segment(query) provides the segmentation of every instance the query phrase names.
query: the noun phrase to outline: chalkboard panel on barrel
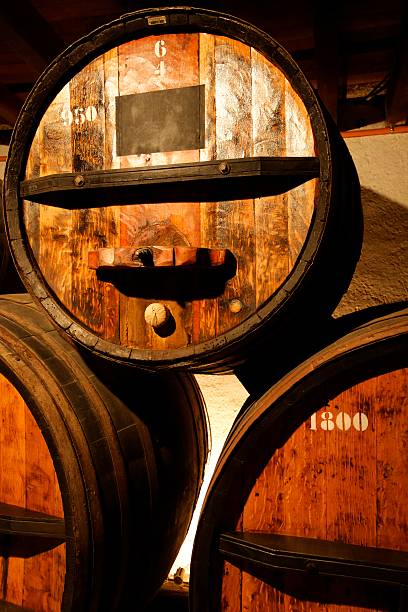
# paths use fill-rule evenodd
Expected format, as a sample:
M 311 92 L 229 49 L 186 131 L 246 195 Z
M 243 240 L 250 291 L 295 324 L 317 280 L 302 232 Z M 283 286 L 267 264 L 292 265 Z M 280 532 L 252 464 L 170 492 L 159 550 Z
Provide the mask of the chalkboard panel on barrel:
M 126 372 L 126 366 L 105 376 L 109 384 L 103 384 L 87 366 L 75 348 L 65 342 L 43 313 L 34 308 L 30 296 L 0 296 L 0 604 L 40 612 L 142 609 L 166 577 L 187 531 L 202 478 L 207 451 L 206 418 L 200 393 L 191 375 Z
M 69 336 L 99 354 L 145 367 L 187 367 L 199 371 L 226 371 L 243 361 L 250 346 L 273 336 L 273 329 L 295 319 L 305 322 L 332 311 L 350 282 L 360 247 L 359 189 L 354 167 L 337 132 L 329 124 L 309 83 L 286 51 L 268 35 L 235 18 L 212 11 L 182 7 L 136 12 L 106 25 L 67 49 L 44 73 L 29 96 L 13 134 L 5 180 L 7 228 L 19 270 L 28 289 Z
M 408 355 L 408 309 L 367 322 L 320 351 L 285 376 L 243 412 L 230 433 L 217 466 L 203 507 L 194 547 L 190 580 L 191 609 L 195 612 L 261 610 L 318 612 L 407 610 L 408 569 L 407 441 Z

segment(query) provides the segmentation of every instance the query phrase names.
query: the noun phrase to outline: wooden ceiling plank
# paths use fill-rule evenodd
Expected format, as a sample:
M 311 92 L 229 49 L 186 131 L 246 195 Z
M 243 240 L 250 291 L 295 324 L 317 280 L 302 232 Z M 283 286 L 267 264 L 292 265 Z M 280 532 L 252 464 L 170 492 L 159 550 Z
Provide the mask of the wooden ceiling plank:
M 401 37 L 397 55 L 391 75 L 387 90 L 386 99 L 386 120 L 389 125 L 393 126 L 399 123 L 408 121 L 408 40 L 406 35 L 408 23 L 408 9 L 406 9 L 404 19 L 402 20 Z
M 338 100 L 340 71 L 338 19 L 336 5 L 323 0 L 313 0 L 314 29 L 315 49 L 316 76 L 317 88 L 319 96 L 334 120 L 337 121 L 337 108 Z
M 22 101 L 15 95 L 12 94 L 5 85 L 0 84 L 0 122 L 13 126 L 18 116 L 20 109 L 22 105 Z
M 57 35 L 49 24 L 36 10 L 28 0 L 19 0 L 19 2 L 3 2 L 0 9 L 0 35 L 2 39 L 22 60 L 33 68 L 39 75 L 56 55 L 65 48 L 65 44 Z

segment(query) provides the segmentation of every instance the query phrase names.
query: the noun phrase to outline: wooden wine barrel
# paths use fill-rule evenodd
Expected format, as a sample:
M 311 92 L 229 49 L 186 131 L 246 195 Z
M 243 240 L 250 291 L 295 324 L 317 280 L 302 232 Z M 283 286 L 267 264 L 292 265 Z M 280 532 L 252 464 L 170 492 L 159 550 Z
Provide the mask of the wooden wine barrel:
M 239 417 L 229 435 L 214 473 L 201 514 L 194 546 L 190 578 L 191 612 L 260 610 L 313 612 L 318 611 L 406 610 L 408 577 L 407 431 L 408 365 L 408 308 L 368 322 L 322 350 L 286 375 Z
M 8 231 L 18 267 L 27 286 L 66 334 L 99 354 L 146 367 L 188 367 L 197 371 L 226 371 L 244 360 L 248 348 L 273 337 L 273 330 L 298 318 L 305 322 L 332 311 L 347 287 L 359 253 L 361 237 L 358 179 L 343 142 L 330 124 L 308 82 L 288 53 L 274 39 L 247 23 L 215 11 L 180 7 L 133 12 L 99 29 L 67 49 L 43 74 L 26 101 L 11 140 L 5 183 Z
M 201 483 L 207 451 L 206 419 L 201 394 L 190 375 L 141 373 L 123 366 L 117 373 L 112 363 L 104 385 L 88 367 L 75 348 L 66 343 L 45 316 L 35 308 L 27 295 L 0 296 L 0 606 L 16 605 L 18 609 L 41 611 L 141 610 L 166 578 L 187 530 Z

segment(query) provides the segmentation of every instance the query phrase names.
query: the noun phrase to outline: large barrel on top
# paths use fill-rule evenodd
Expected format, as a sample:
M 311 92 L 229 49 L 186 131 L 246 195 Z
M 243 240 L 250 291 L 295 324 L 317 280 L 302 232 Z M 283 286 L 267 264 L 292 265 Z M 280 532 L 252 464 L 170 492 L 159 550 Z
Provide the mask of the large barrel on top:
M 227 370 L 244 360 L 247 352 L 288 321 L 307 321 L 332 311 L 349 283 L 359 250 L 359 190 L 354 168 L 336 131 L 331 128 L 311 86 L 288 54 L 274 39 L 241 20 L 211 11 L 178 7 L 131 13 L 95 31 L 66 50 L 41 77 L 28 98 L 12 136 L 5 181 L 7 225 L 16 262 L 27 287 L 66 333 L 88 348 L 112 358 L 144 366 L 190 368 L 203 371 Z
M 298 610 L 306 612 L 329 611 L 401 611 L 407 609 L 408 555 L 407 455 L 408 341 L 408 313 L 407 309 L 371 321 L 353 330 L 291 371 L 258 400 L 244 410 L 228 437 L 209 488 L 197 530 L 190 575 L 191 612 L 206 612 L 255 610 L 280 612 Z
M 201 483 L 207 451 L 206 421 L 203 403 L 197 386 L 189 375 L 127 372 L 125 366 L 116 372 L 113 363 L 105 374 L 106 385 L 88 367 L 75 349 L 64 341 L 42 312 L 38 312 L 28 296 L 0 296 L 0 607 L 11 605 L 38 612 L 140 610 L 166 578 L 187 530 Z

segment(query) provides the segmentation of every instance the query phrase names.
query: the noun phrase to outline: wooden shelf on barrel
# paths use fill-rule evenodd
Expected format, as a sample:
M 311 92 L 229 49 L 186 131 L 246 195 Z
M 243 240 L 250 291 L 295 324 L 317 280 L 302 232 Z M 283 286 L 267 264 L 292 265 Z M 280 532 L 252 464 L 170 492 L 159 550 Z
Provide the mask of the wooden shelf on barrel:
M 129 204 L 166 202 L 195 201 L 199 192 L 201 201 L 212 201 L 235 200 L 275 195 L 288 191 L 311 179 L 319 177 L 320 163 L 318 157 L 256 157 L 250 158 L 211 161 L 119 170 L 56 174 L 20 182 L 20 196 L 28 200 L 69 209 L 96 207 L 111 205 Z
M 50 550 L 66 541 L 65 523 L 61 518 L 44 513 L 31 510 L 10 504 L 0 503 L 0 556 L 12 556 L 26 558 L 30 557 L 45 551 Z
M 408 585 L 408 552 L 360 546 L 316 539 L 267 533 L 249 532 L 236 532 L 220 534 L 219 552 L 226 560 L 256 576 L 258 569 L 262 570 L 263 576 L 267 573 L 273 574 L 277 570 L 304 572 L 309 575 L 332 576 L 339 576 L 383 583 L 392 583 L 400 585 Z

